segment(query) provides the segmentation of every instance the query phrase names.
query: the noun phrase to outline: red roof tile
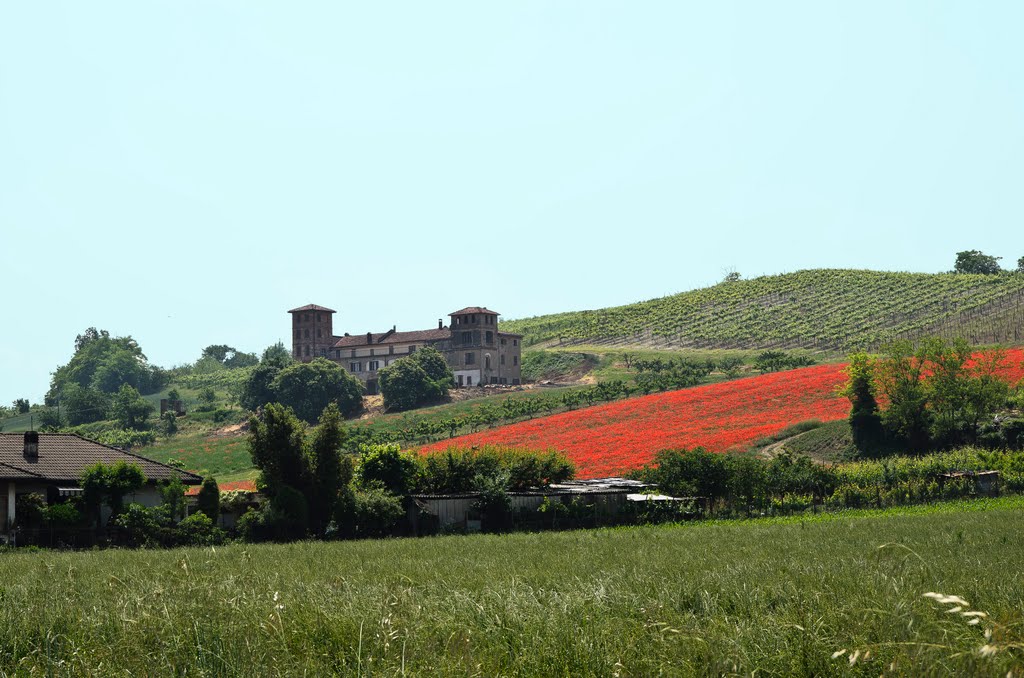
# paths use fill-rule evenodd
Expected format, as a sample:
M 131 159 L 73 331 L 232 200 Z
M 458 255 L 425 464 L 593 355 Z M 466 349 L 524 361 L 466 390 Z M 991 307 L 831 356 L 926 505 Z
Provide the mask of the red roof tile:
M 24 433 L 0 433 L 0 479 L 24 479 L 31 478 L 48 481 L 76 483 L 85 468 L 98 462 L 111 464 L 122 461 L 139 465 L 148 481 L 168 480 L 177 475 L 186 486 L 203 482 L 200 476 L 174 468 L 147 458 L 71 434 L 51 433 L 39 433 L 38 458 L 28 459 L 24 456 Z
M 304 306 L 289 310 L 288 313 L 302 312 L 307 311 L 318 311 L 332 313 L 337 313 L 334 310 L 321 306 L 313 304 L 308 304 Z
M 487 314 L 500 315 L 499 313 L 488 309 L 485 307 L 469 307 L 453 312 L 449 314 L 450 316 L 466 314 Z
M 366 334 L 359 334 L 342 337 L 337 337 L 337 341 L 333 344 L 333 348 L 348 348 L 361 346 L 382 345 L 423 341 L 437 341 L 451 338 L 451 330 L 447 328 L 427 330 L 385 333 L 372 333 L 368 344 Z

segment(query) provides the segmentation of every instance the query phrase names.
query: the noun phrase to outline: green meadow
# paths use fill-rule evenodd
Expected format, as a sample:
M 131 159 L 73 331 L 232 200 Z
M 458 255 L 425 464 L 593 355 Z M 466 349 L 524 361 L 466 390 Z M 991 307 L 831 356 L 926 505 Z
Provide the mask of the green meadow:
M 1020 530 L 1024 500 L 1016 497 L 881 511 L 849 512 L 808 517 L 548 533 L 345 542 L 310 542 L 179 550 L 5 553 L 0 562 L 0 674 L 72 676 L 143 675 L 248 676 L 259 675 L 562 676 L 743 675 L 1016 675 L 1022 670 L 1024 530 Z M 929 592 L 960 596 L 965 604 L 945 603 L 922 595 Z

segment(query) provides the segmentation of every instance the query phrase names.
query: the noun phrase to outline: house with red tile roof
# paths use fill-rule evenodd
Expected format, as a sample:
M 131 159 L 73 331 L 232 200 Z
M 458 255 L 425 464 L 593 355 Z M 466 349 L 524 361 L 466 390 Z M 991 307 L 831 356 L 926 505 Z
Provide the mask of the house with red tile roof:
M 37 493 L 45 497 L 49 504 L 60 502 L 81 494 L 80 477 L 84 469 L 97 463 L 113 464 L 121 461 L 139 466 L 147 480 L 145 486 L 133 494 L 125 497 L 125 503 L 136 502 L 148 506 L 157 506 L 162 502 L 157 483 L 177 477 L 186 485 L 199 485 L 203 479 L 199 476 L 126 451 L 93 441 L 74 434 L 60 433 L 43 433 L 30 431 L 23 433 L 0 433 L 0 491 L 5 491 L 6 497 L 0 496 L 0 534 L 8 534 L 11 527 L 16 524 L 16 502 L 19 495 Z M 107 513 L 101 517 L 106 521 Z
M 333 310 L 316 304 L 309 304 L 288 311 L 292 318 L 293 357 L 304 362 L 320 356 L 336 362 L 362 381 L 370 395 L 378 392 L 377 373 L 389 364 L 426 346 L 431 346 L 442 353 L 453 370 L 457 386 L 480 386 L 492 384 L 517 385 L 521 383 L 521 335 L 498 331 L 499 314 L 485 307 L 473 306 L 449 313 L 450 323 L 446 326 L 440 318 L 436 329 L 397 331 L 397 325 L 384 332 L 346 333 L 337 337 L 333 331 Z

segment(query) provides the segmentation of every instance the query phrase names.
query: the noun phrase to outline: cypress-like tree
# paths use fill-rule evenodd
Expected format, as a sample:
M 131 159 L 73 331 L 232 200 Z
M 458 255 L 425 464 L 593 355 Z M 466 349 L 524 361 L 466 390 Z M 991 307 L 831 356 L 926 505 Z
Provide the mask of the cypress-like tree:
M 864 353 L 850 355 L 850 362 L 846 372 L 848 378 L 844 391 L 851 403 L 849 423 L 855 447 L 865 456 L 880 456 L 885 450 L 885 435 L 875 393 L 875 365 L 871 357 Z
M 214 477 L 208 476 L 204 481 L 197 496 L 197 509 L 208 517 L 215 524 L 219 518 L 220 506 L 220 493 L 218 484 Z

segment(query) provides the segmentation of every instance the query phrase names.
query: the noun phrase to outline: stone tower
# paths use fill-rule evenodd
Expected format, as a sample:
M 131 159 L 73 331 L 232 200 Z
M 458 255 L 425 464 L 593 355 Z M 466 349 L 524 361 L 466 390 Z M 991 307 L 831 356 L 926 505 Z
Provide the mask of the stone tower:
M 313 304 L 309 304 L 289 311 L 292 316 L 292 354 L 295 359 L 305 362 L 309 361 L 316 357 L 328 357 L 335 340 L 333 333 L 333 318 L 334 310 Z

